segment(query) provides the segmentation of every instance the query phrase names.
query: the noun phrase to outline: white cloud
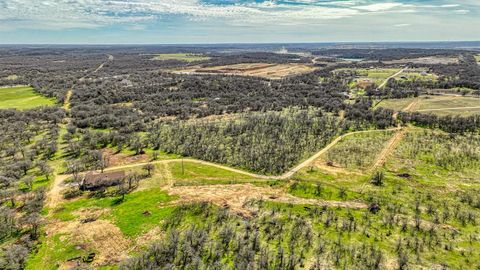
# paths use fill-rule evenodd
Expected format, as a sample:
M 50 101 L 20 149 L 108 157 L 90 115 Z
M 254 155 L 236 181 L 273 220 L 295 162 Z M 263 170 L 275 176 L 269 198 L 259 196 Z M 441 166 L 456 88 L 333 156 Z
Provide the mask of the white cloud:
M 315 0 L 290 0 L 290 2 L 300 3 L 300 5 L 282 4 L 276 1 L 252 2 L 242 4 L 222 5 L 206 4 L 196 0 L 132 0 L 126 1 L 114 0 L 0 0 L 0 29 L 30 28 L 37 29 L 49 29 L 94 28 L 120 24 L 126 29 L 136 30 L 167 15 L 180 16 L 192 21 L 205 21 L 213 19 L 220 20 L 226 25 L 282 25 L 319 24 L 328 20 L 345 18 L 374 13 L 411 13 L 423 7 L 397 2 L 387 2 L 371 4 L 370 0 L 350 0 L 346 1 L 334 0 L 325 1 Z M 459 14 L 467 14 L 468 10 L 458 8 L 455 12 Z M 455 7 L 460 6 L 455 4 L 445 5 L 436 7 Z
M 410 24 L 405 23 L 403 24 L 399 24 L 393 25 L 396 27 L 407 27 L 412 25 Z
M 462 9 L 457 9 L 459 10 L 454 10 L 455 13 L 460 14 L 467 14 L 471 11 L 470 10 Z
M 440 7 L 445 8 L 458 7 L 461 5 L 457 4 L 445 4 L 440 6 Z
M 394 8 L 407 6 L 406 5 L 399 3 L 376 3 L 378 4 L 374 4 L 362 6 L 357 6 L 356 9 L 358 9 L 372 12 L 376 12 L 390 10 Z

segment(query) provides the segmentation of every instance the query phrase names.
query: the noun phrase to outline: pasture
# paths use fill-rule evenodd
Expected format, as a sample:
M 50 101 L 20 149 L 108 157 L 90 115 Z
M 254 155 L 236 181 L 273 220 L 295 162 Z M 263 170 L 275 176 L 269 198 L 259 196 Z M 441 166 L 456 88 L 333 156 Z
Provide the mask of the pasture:
M 249 76 L 266 78 L 273 79 L 279 79 L 291 75 L 296 75 L 310 72 L 316 69 L 311 66 L 303 64 L 295 64 L 291 63 L 287 64 L 279 64 L 257 63 L 241 63 L 243 64 L 238 64 L 222 66 L 208 67 L 204 68 L 198 67 L 189 68 L 187 69 L 175 70 L 174 73 L 187 74 L 215 74 L 230 75 Z
M 354 78 L 348 86 L 353 90 L 357 90 L 356 94 L 362 95 L 365 88 L 379 86 L 384 83 L 386 79 L 395 74 L 401 69 L 397 68 L 342 68 L 334 71 L 335 72 L 350 72 L 354 74 Z
M 165 61 L 168 60 L 174 60 L 186 62 L 189 62 L 205 61 L 210 59 L 210 57 L 205 56 L 196 54 L 182 53 L 177 53 L 175 54 L 159 54 L 154 57 L 153 60 Z
M 17 86 L 15 87 L 0 88 L 0 109 L 8 109 L 12 108 L 19 109 L 30 109 L 35 107 L 44 106 L 50 106 L 55 104 L 55 99 L 47 98 L 34 91 L 33 87 L 27 86 Z
M 415 69 L 405 69 L 399 76 L 395 77 L 395 80 L 420 81 L 436 81 L 438 77 L 434 74 L 428 72 L 428 69 L 417 68 Z
M 468 116 L 480 112 L 480 98 L 475 97 L 457 96 L 421 96 L 417 98 L 393 99 L 387 99 L 382 101 L 377 105 L 380 107 L 389 108 L 398 111 L 404 108 L 414 100 L 418 101 L 415 106 L 411 111 L 415 111 L 425 113 L 431 113 L 439 115 L 457 115 Z

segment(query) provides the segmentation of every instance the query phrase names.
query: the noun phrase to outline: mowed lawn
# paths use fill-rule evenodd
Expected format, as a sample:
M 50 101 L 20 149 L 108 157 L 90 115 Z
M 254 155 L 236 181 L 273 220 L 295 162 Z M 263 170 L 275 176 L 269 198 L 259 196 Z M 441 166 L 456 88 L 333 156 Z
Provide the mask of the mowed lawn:
M 28 86 L 17 86 L 19 87 L 0 88 L 0 109 L 16 108 L 17 109 L 28 109 L 40 106 L 49 106 L 55 104 L 55 100 L 51 98 L 47 98 L 34 91 L 32 87 Z

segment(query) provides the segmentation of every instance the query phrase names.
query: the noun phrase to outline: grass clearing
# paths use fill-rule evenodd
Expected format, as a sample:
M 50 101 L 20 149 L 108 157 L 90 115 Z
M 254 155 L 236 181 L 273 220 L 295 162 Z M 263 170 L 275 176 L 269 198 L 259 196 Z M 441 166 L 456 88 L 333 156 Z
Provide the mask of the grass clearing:
M 175 185 L 199 185 L 222 184 L 244 183 L 246 182 L 265 181 L 256 179 L 249 176 L 234 172 L 212 166 L 185 161 L 183 162 L 176 162 L 168 164 L 170 170 L 174 181 L 175 181 Z
M 70 242 L 71 238 L 69 235 L 61 234 L 56 234 L 56 235 L 43 238 L 41 244 L 38 248 L 38 252 L 27 261 L 26 270 L 38 270 L 57 269 L 59 265 L 60 265 L 69 259 L 74 257 L 86 255 L 87 253 L 82 250 L 77 248 Z
M 124 202 L 119 202 L 119 199 L 115 197 L 109 197 L 97 199 L 93 198 L 83 198 L 64 203 L 53 214 L 53 218 L 63 221 L 70 221 L 77 218 L 75 211 L 82 209 L 93 208 L 101 208 L 111 210 L 102 217 L 110 220 L 127 236 L 136 236 L 148 230 L 160 222 L 171 213 L 173 207 L 162 207 L 162 204 L 167 203 L 175 198 L 170 196 L 159 188 L 153 188 L 153 189 L 138 191 L 126 195 Z M 145 215 L 146 211 L 150 214 Z
M 436 74 L 428 73 L 428 69 L 420 69 L 416 68 L 418 69 L 405 69 L 399 76 L 395 77 L 395 80 L 404 81 L 436 81 L 438 76 L 434 75 Z
M 55 104 L 55 100 L 51 98 L 47 98 L 34 91 L 33 87 L 27 86 L 18 86 L 16 87 L 0 88 L 0 109 L 8 109 L 12 108 L 19 109 L 30 109 L 35 107 L 44 106 L 51 106 Z
M 178 53 L 176 54 L 159 54 L 154 57 L 153 60 L 158 60 L 162 61 L 171 60 L 176 60 L 186 62 L 193 62 L 210 60 L 212 58 L 205 56 L 196 54 L 182 53 Z
M 416 98 L 405 98 L 401 99 L 385 99 L 380 101 L 376 107 L 380 107 L 387 108 L 391 109 L 395 111 L 400 111 L 407 107 L 408 105 L 412 103 L 412 101 Z
M 320 162 L 323 163 L 332 163 L 333 166 L 337 166 L 349 170 L 364 171 L 369 169 L 375 162 L 376 158 L 388 142 L 392 137 L 395 131 L 387 131 L 385 132 L 377 132 L 359 133 L 344 137 L 341 141 L 321 157 Z
M 418 103 L 415 108 L 415 111 L 426 113 L 431 113 L 439 115 L 457 115 L 466 116 L 478 113 L 480 110 L 480 98 L 475 97 L 453 96 L 420 96 L 418 99 Z M 404 108 L 414 100 L 414 98 L 406 98 L 404 99 L 385 99 L 378 104 L 378 107 L 382 107 L 392 109 L 398 111 L 402 110 Z
M 4 78 L 7 80 L 8 80 L 12 81 L 16 80 L 20 77 L 18 75 L 10 75 Z
M 237 64 L 222 66 L 218 66 L 202 68 L 197 66 L 186 69 L 174 70 L 173 73 L 186 74 L 216 74 L 229 75 L 250 76 L 274 79 L 280 79 L 287 76 L 301 74 L 311 72 L 317 68 L 310 65 L 291 63 L 286 64 L 254 63 L 243 63 L 241 64 Z

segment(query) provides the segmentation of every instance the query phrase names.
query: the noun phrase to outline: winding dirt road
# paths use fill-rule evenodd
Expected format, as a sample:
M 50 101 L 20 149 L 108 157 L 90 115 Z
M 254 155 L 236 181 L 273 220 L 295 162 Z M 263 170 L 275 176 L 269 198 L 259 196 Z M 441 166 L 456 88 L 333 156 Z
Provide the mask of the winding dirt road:
M 270 176 L 257 174 L 234 168 L 227 166 L 205 161 L 190 158 L 180 159 L 161 160 L 150 162 L 136 163 L 106 168 L 104 171 L 113 171 L 115 170 L 132 168 L 142 166 L 148 164 L 167 164 L 175 162 L 186 162 L 211 166 L 252 177 L 252 178 L 268 180 L 285 180 L 290 178 L 296 173 L 310 164 L 333 147 L 345 137 L 360 133 L 379 132 L 383 132 L 395 130 L 399 130 L 402 129 L 398 127 L 394 128 L 379 130 L 369 130 L 352 132 L 339 136 L 329 144 L 306 160 L 297 165 L 297 166 L 281 175 L 275 176 Z M 63 181 L 72 175 L 56 175 L 52 187 L 48 193 L 47 200 L 47 205 L 52 208 L 56 206 L 64 200 L 61 193 Z M 172 186 L 171 182 L 168 186 Z

